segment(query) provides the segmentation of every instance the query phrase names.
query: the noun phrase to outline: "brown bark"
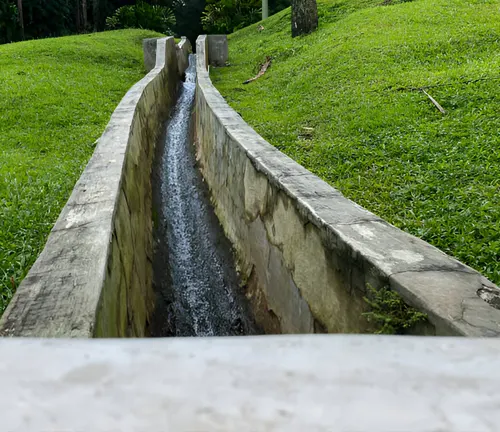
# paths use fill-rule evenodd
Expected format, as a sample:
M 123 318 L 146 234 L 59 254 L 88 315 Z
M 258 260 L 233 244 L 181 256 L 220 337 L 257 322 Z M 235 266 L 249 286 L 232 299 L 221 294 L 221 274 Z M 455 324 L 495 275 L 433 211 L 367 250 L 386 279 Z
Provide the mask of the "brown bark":
M 318 27 L 318 16 L 316 0 L 292 0 L 292 20 L 291 24 L 292 30 L 292 37 L 310 33 Z
M 19 22 L 21 30 L 21 37 L 23 41 L 25 37 L 24 26 L 23 8 L 23 4 L 22 0 L 17 0 L 17 4 L 19 16 Z
M 98 0 L 93 0 L 93 17 L 94 31 L 99 31 L 100 29 L 100 1 Z
M 266 58 L 266 62 L 265 63 L 261 65 L 259 73 L 254 77 L 243 82 L 243 84 L 247 84 L 258 79 L 259 78 L 264 75 L 267 70 L 270 66 L 272 61 L 271 57 L 267 56 Z
M 75 3 L 75 25 L 77 33 L 80 33 L 81 31 L 80 9 L 80 0 L 76 0 Z
M 83 26 L 83 30 L 86 31 L 87 31 L 88 22 L 87 13 L 87 0 L 82 0 L 82 8 Z

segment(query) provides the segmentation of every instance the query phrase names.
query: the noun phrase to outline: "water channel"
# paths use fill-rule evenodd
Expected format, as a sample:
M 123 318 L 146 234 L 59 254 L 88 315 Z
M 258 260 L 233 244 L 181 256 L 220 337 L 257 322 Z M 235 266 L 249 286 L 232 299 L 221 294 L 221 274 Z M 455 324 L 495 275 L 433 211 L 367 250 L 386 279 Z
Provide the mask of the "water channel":
M 152 178 L 153 190 L 154 285 L 157 296 L 156 309 L 151 330 L 152 336 L 215 336 L 248 335 L 261 333 L 255 324 L 235 267 L 230 244 L 223 231 L 211 205 L 209 191 L 197 166 L 191 125 L 196 83 L 196 58 L 191 54 L 185 80 L 181 85 L 177 102 L 165 127 L 165 133 L 157 146 Z

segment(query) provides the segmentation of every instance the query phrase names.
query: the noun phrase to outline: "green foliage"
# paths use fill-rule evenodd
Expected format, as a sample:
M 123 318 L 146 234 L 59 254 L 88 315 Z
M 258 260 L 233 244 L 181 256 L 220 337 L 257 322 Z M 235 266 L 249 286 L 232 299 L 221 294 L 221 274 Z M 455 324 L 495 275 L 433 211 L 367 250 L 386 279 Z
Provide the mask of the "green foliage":
M 269 5 L 269 11 L 270 15 L 276 14 L 284 9 L 288 8 L 291 4 L 291 0 L 270 0 L 268 1 Z
M 18 13 L 17 6 L 10 0 L 0 0 L 0 44 L 8 42 L 13 40 L 17 38 L 17 34 L 19 30 L 18 19 Z
M 23 0 L 23 9 L 25 32 L 25 39 L 60 36 L 70 34 L 73 29 L 73 23 L 72 4 L 66 0 Z
M 208 0 L 205 9 L 201 18 L 204 30 L 210 33 L 220 33 L 225 34 L 230 33 L 247 26 L 260 20 L 261 18 L 260 0 Z
M 124 6 L 117 9 L 114 14 L 106 19 L 106 28 L 111 30 L 115 29 L 136 28 L 148 29 L 166 34 L 172 34 L 175 23 L 175 17 L 171 9 L 165 6 L 155 5 L 150 5 L 144 2 L 138 2 L 136 5 Z
M 364 297 L 364 299 L 370 307 L 370 311 L 363 314 L 369 321 L 377 326 L 376 334 L 403 334 L 413 327 L 417 324 L 426 320 L 427 318 L 426 314 L 419 312 L 405 303 L 397 293 L 387 288 L 377 290 L 367 284 L 369 297 Z
M 81 30 L 76 27 L 75 19 L 77 6 L 80 5 L 81 0 L 22 0 L 23 10 L 24 38 L 28 39 L 57 36 L 65 35 Z M 20 25 L 16 0 L 0 0 L 0 43 L 12 42 L 20 40 L 23 36 Z M 92 1 L 88 0 L 90 6 Z
M 124 30 L 118 31 L 0 45 L 0 152 L 2 156 L 0 160 L 0 314 L 4 309 L 13 293 L 41 251 L 51 229 L 94 149 L 94 142 L 102 133 L 114 109 L 131 85 L 144 76 L 141 42 L 143 38 L 160 36 L 156 33 L 142 30 Z
M 201 18 L 205 5 L 205 0 L 86 0 L 22 0 L 24 16 L 24 39 L 29 39 L 60 36 L 91 31 L 100 31 L 104 29 L 137 28 L 146 28 L 165 33 L 187 36 L 193 43 L 203 30 Z M 228 0 L 224 0 L 223 15 L 218 14 L 217 7 L 207 15 L 207 24 L 212 19 L 221 19 L 221 27 L 216 21 L 210 27 L 218 31 L 219 27 L 234 29 L 239 28 L 260 19 L 260 0 L 236 0 L 235 6 Z M 22 39 L 21 28 L 18 21 L 17 0 L 0 0 L 0 44 Z M 269 7 L 272 14 L 290 5 L 290 0 L 269 0 Z M 229 21 L 225 21 L 228 13 L 232 14 Z M 212 0 L 212 4 L 217 5 L 216 1 Z
M 205 5 L 205 0 L 172 0 L 172 6 L 176 19 L 175 34 L 185 36 L 194 44 L 199 34 L 203 33 L 201 18 Z
M 500 39 L 499 0 L 419 0 L 381 8 L 381 0 L 318 0 L 320 23 L 318 31 L 308 36 L 292 39 L 290 33 L 290 10 L 283 11 L 263 22 L 264 30 L 259 33 L 255 24 L 229 36 L 230 68 L 210 68 L 213 82 L 230 104 L 268 141 L 337 188 L 349 198 L 400 228 L 423 239 L 479 271 L 498 284 L 500 280 L 500 123 L 497 116 L 500 103 L 500 57 L 497 50 Z M 242 85 L 243 81 L 255 75 L 255 68 L 268 56 L 273 56 L 273 64 L 263 77 L 248 85 Z M 445 109 L 448 114 L 442 115 L 422 92 L 413 89 L 423 86 Z M 314 130 L 304 139 L 304 126 Z
M 104 31 L 106 18 L 111 16 L 108 28 L 112 29 L 125 28 L 150 28 L 157 31 L 171 33 L 175 23 L 175 18 L 172 12 L 174 5 L 201 1 L 205 0 L 138 0 L 137 5 L 129 6 L 131 2 L 135 4 L 135 0 L 71 0 L 22 0 L 23 8 L 24 40 L 62 36 L 91 31 Z M 16 4 L 18 0 L 0 0 L 0 43 L 17 41 L 23 38 Z M 113 13 L 123 7 L 131 7 L 133 17 L 129 14 L 118 12 L 116 17 Z M 125 15 L 120 21 L 120 13 Z M 120 24 L 125 20 L 125 25 Z M 201 20 L 198 15 L 197 20 Z

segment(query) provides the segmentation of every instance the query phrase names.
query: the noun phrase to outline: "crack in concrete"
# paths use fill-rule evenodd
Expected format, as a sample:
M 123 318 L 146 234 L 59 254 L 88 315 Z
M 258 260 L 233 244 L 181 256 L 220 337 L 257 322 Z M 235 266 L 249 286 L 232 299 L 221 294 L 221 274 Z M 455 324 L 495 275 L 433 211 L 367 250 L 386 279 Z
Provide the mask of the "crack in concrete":
M 398 275 L 408 273 L 416 273 L 435 272 L 458 273 L 462 273 L 470 275 L 476 274 L 474 271 L 457 269 L 455 268 L 440 266 L 436 266 L 429 264 L 422 267 L 423 268 L 419 268 L 412 270 L 404 270 L 396 272 L 390 273 L 388 276 L 388 278 Z

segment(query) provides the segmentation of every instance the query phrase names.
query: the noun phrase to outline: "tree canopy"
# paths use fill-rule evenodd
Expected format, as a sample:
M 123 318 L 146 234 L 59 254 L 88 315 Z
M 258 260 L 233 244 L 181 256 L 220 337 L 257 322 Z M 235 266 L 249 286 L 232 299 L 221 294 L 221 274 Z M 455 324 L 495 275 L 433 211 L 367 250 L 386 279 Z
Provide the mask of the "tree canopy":
M 163 33 L 187 36 L 193 43 L 199 34 L 206 32 L 211 33 L 230 33 L 261 19 L 261 0 L 0 0 L 0 43 L 39 38 L 61 36 L 117 28 L 141 28 L 159 31 Z M 270 13 L 275 13 L 291 5 L 289 0 L 269 0 Z

